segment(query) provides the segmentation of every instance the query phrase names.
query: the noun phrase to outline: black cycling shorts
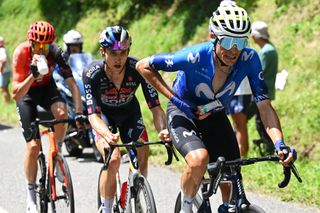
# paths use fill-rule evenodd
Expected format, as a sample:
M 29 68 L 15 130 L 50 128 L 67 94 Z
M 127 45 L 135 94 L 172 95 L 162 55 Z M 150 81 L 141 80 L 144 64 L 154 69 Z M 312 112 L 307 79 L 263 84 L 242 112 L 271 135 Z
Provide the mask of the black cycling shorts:
M 142 141 L 146 142 L 148 139 L 147 132 L 143 121 L 141 113 L 140 106 L 136 98 L 134 98 L 133 101 L 124 107 L 115 107 L 106 109 L 102 109 L 103 114 L 102 118 L 109 127 L 112 132 L 115 133 L 119 130 L 120 136 L 122 143 L 128 143 L 132 141 Z M 102 136 L 98 134 L 98 133 L 94 131 L 95 139 L 96 142 L 100 140 Z
M 53 103 L 60 102 L 65 102 L 65 101 L 58 90 L 53 80 L 51 80 L 48 85 L 43 86 L 31 87 L 27 94 L 16 104 L 18 113 L 19 114 L 20 124 L 23 130 L 23 135 L 27 143 L 33 139 L 30 129 L 30 124 L 38 117 L 37 110 L 37 105 L 39 105 L 46 110 L 50 111 L 50 108 Z M 35 139 L 40 139 L 40 134 L 38 133 Z
M 210 157 L 210 162 L 216 161 L 219 156 L 222 156 L 229 160 L 240 158 L 238 143 L 229 120 L 226 115 L 224 110 L 213 114 L 202 120 L 191 120 L 173 104 L 169 102 L 167 110 L 167 126 L 172 138 L 174 145 L 179 152 L 184 157 L 191 151 L 202 148 L 207 149 Z

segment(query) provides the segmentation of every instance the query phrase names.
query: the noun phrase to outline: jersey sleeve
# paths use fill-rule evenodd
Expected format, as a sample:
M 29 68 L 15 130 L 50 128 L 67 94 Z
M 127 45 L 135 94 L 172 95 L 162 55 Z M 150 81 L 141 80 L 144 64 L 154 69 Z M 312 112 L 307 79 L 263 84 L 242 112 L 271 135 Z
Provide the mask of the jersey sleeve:
M 159 96 L 158 98 L 158 93 L 154 87 L 145 80 L 142 78 L 143 79 L 141 83 L 142 88 L 147 104 L 150 109 L 160 105 Z
M 172 72 L 180 70 L 185 70 L 184 68 L 191 65 L 189 62 L 190 57 L 194 55 L 193 53 L 187 50 L 187 48 L 171 53 L 164 53 L 152 55 L 149 59 L 149 66 L 156 70 L 160 70 L 170 72 Z
M 29 53 L 24 49 L 19 46 L 14 50 L 13 57 L 12 67 L 13 71 L 13 84 L 19 83 L 25 80 L 26 77 L 30 70 L 30 62 Z
M 255 99 L 255 102 L 258 103 L 264 100 L 269 99 L 268 94 L 268 90 L 264 80 L 263 72 L 261 64 L 261 62 L 257 53 L 257 52 L 252 49 L 251 49 L 245 53 L 246 54 L 241 57 L 247 58 L 247 63 L 249 63 L 248 76 L 249 81 L 251 89 Z
M 53 45 L 52 46 L 52 52 L 56 61 L 57 65 L 59 66 L 60 72 L 60 73 L 64 79 L 66 79 L 70 77 L 73 77 L 72 72 L 64 56 L 63 57 L 63 52 L 60 46 L 59 46 L 55 44 Z
M 84 86 L 85 92 L 85 96 L 87 108 L 88 115 L 99 113 L 101 113 L 101 107 L 98 101 L 97 101 L 99 97 L 98 95 L 98 91 L 99 83 L 95 81 L 95 77 L 94 72 L 97 72 L 99 68 L 99 66 L 97 65 L 92 65 L 94 66 L 89 66 L 89 68 L 88 69 L 84 71 L 83 76 L 82 75 Z

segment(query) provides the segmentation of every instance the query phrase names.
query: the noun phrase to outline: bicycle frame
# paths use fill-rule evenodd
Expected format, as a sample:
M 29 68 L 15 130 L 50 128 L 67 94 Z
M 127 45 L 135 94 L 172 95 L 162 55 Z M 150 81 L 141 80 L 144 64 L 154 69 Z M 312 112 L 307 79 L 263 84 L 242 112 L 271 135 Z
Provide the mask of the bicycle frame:
M 232 194 L 229 207 L 232 206 L 235 210 L 235 212 L 241 212 L 242 205 L 250 206 L 250 203 L 247 199 L 244 190 L 242 182 L 242 178 L 240 172 L 240 167 L 243 166 L 253 164 L 257 162 L 270 161 L 280 161 L 279 156 L 265 156 L 265 157 L 242 159 L 238 159 L 231 161 L 225 161 L 224 157 L 219 157 L 217 161 L 208 165 L 208 172 L 210 176 L 210 179 L 208 179 L 206 185 L 203 185 L 202 189 L 202 196 L 208 205 L 203 208 L 210 208 L 209 196 L 216 193 L 219 183 L 230 182 L 231 180 L 232 190 Z M 279 188 L 284 188 L 289 184 L 291 176 L 291 170 L 299 182 L 303 182 L 298 173 L 298 172 L 293 163 L 291 163 L 289 167 L 283 167 L 284 178 L 278 185 Z M 230 168 L 230 172 L 228 175 L 225 169 Z M 208 212 L 211 212 L 211 209 L 208 209 Z M 209 189 L 206 187 L 209 186 Z
M 137 148 L 147 145 L 152 145 L 156 144 L 165 145 L 166 149 L 167 149 L 168 159 L 165 163 L 166 165 L 170 165 L 172 161 L 172 156 L 174 155 L 177 161 L 179 160 L 176 155 L 172 147 L 172 143 L 167 143 L 159 141 L 160 142 L 136 142 L 135 141 L 125 144 L 109 144 L 111 149 L 104 148 L 104 164 L 101 171 L 107 169 L 113 150 L 117 147 L 124 147 L 128 148 L 129 160 L 129 173 L 127 181 L 126 190 L 126 194 L 125 205 L 121 207 L 121 198 L 122 186 L 119 174 L 118 172 L 117 177 L 117 189 L 115 197 L 116 198 L 115 202 L 114 211 L 119 212 L 125 212 L 128 210 L 130 213 L 132 208 L 134 211 L 135 207 L 135 201 L 132 196 L 134 191 L 135 180 L 140 176 L 143 178 L 139 170 L 139 165 L 138 165 L 136 149 Z M 99 196 L 100 192 L 98 190 L 98 205 L 100 208 Z M 129 204 L 131 208 L 128 209 Z M 169 144 L 169 146 L 166 145 Z
M 56 135 L 54 131 L 54 125 L 61 123 L 69 123 L 74 122 L 74 119 L 70 119 L 56 120 L 57 119 L 40 121 L 41 120 L 37 119 L 32 123 L 30 128 L 32 133 L 32 138 L 35 138 L 39 131 L 41 137 L 42 135 L 48 135 L 49 143 L 49 149 L 47 157 L 47 164 L 45 161 L 45 154 L 43 153 L 43 149 L 41 139 L 40 142 L 40 150 L 39 157 L 43 163 L 42 163 L 41 167 L 42 175 L 40 181 L 42 186 L 39 191 L 41 197 L 41 201 L 47 203 L 50 201 L 55 202 L 60 199 L 64 199 L 64 196 L 57 196 L 56 185 L 54 173 L 55 169 L 55 166 L 59 166 L 60 169 L 63 176 L 63 187 L 65 187 L 71 195 L 72 203 L 70 207 L 73 212 L 74 210 L 73 191 L 72 187 L 72 183 L 70 173 L 68 169 L 67 165 L 63 165 L 67 162 L 63 162 L 63 156 L 60 156 L 56 142 Z M 39 130 L 39 126 L 40 124 L 46 127 L 44 130 Z M 70 187 L 72 189 L 69 191 Z
M 51 197 L 53 201 L 57 200 L 56 190 L 55 190 L 54 171 L 54 159 L 58 152 L 58 150 L 56 142 L 56 135 L 52 126 L 48 128 L 41 131 L 41 136 L 46 135 L 48 135 L 49 141 L 49 146 L 48 159 L 47 157 L 48 162 L 48 166 L 47 170 L 48 174 L 48 178 L 50 178 L 50 181 L 51 185 L 49 186 L 51 189 Z M 58 162 L 64 178 L 64 182 L 66 185 L 67 188 L 69 184 L 65 174 L 64 168 L 59 158 L 57 161 Z M 42 150 L 42 145 L 41 148 Z

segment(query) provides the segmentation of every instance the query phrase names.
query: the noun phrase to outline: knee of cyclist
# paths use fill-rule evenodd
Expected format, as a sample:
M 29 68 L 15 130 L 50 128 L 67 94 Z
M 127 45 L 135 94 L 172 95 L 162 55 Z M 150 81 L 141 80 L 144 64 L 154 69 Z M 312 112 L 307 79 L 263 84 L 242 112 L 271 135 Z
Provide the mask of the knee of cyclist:
M 192 156 L 192 157 L 188 159 L 188 165 L 192 170 L 197 172 L 197 171 L 201 172 L 199 171 L 205 170 L 209 161 L 209 156 L 207 155 L 195 155 L 197 156 Z
M 120 166 L 120 158 L 116 157 L 115 158 L 111 158 L 110 162 L 109 160 L 108 171 L 111 172 L 117 172 Z
M 27 148 L 27 152 L 29 156 L 31 156 L 35 158 L 37 157 L 39 153 L 40 147 L 38 144 L 34 143 L 30 144 L 28 144 Z

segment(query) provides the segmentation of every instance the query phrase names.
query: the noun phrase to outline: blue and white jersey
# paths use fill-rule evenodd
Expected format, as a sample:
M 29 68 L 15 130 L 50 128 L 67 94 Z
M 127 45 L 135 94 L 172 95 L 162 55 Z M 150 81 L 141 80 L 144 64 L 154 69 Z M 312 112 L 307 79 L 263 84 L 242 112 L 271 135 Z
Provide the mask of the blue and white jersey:
M 218 111 L 226 107 L 228 103 L 234 95 L 242 80 L 247 76 L 256 102 L 257 103 L 268 98 L 267 93 L 267 88 L 264 82 L 260 60 L 256 51 L 250 48 L 243 49 L 236 63 L 232 67 L 231 71 L 224 84 L 215 94 L 213 90 L 212 84 L 215 73 L 215 67 L 213 59 L 214 43 L 211 41 L 188 47 L 173 53 L 165 53 L 153 55 L 149 59 L 149 63 L 152 68 L 156 70 L 170 71 L 178 71 L 176 78 L 173 85 L 173 90 L 181 99 L 194 106 L 204 105 L 214 101 L 216 102 L 216 108 L 212 111 Z

